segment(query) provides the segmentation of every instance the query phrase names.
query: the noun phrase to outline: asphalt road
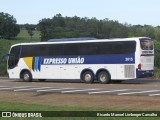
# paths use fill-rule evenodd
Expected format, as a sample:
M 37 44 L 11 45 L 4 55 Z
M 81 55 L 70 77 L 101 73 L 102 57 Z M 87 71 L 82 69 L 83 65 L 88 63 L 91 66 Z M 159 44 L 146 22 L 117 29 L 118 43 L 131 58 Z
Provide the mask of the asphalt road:
M 96 82 L 92 84 L 87 84 L 82 82 L 78 80 L 48 80 L 45 82 L 40 82 L 36 81 L 30 82 L 24 82 L 20 80 L 15 80 L 4 78 L 0 78 L 0 92 L 6 91 L 11 92 L 34 92 L 38 94 L 44 93 L 55 94 L 79 94 L 98 95 L 108 95 L 127 96 L 145 96 L 156 97 L 160 97 L 160 80 L 146 79 L 128 80 L 121 83 L 101 84 L 97 82 Z

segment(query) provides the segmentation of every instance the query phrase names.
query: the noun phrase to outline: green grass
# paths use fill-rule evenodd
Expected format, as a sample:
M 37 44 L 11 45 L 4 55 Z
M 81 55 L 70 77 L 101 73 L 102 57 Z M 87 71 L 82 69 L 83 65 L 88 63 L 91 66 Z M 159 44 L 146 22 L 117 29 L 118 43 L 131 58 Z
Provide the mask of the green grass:
M 34 31 L 34 36 L 33 34 L 32 41 L 29 35 L 25 29 L 21 29 L 20 32 L 16 38 L 9 40 L 4 39 L 0 39 L 0 55 L 5 54 L 3 53 L 8 53 L 10 46 L 14 44 L 28 42 L 36 42 L 40 41 L 40 32 L 38 31 Z
M 160 69 L 155 67 L 154 71 L 154 75 L 153 78 L 158 79 L 160 78 Z
M 40 41 L 40 32 L 35 30 L 34 32 L 33 30 L 34 35 L 32 37 L 32 41 L 31 39 L 27 31 L 28 30 L 22 29 L 21 30 L 17 37 L 15 38 L 18 40 L 26 42 L 28 41 L 29 42 L 36 41 Z
M 70 107 L 62 106 L 64 107 L 58 106 L 54 106 L 42 105 L 26 104 L 18 103 L 4 102 L 0 102 L 0 111 L 14 111 L 12 112 L 17 111 L 61 111 L 59 112 L 66 111 L 85 111 L 83 112 L 88 111 L 114 111 L 114 110 L 106 109 L 92 108 L 86 108 L 74 107 Z M 136 119 L 141 120 L 157 120 L 160 118 L 143 117 L 139 118 L 133 117 L 124 117 L 126 118 L 122 117 L 51 117 L 53 118 L 49 117 L 44 117 L 46 118 L 33 118 L 31 119 L 34 120 L 50 120 L 54 119 L 57 120 L 61 119 L 68 120 L 76 120 L 74 119 L 79 120 L 107 120 L 105 119 L 114 120 L 132 120 Z M 18 119 L 23 120 L 30 119 L 32 118 L 11 118 L 14 120 L 20 120 Z M 117 111 L 116 109 L 115 112 L 116 111 Z M 2 119 L 1 117 L 0 119 Z M 53 113 L 54 115 L 54 112 Z
M 85 108 L 75 107 L 77 108 L 73 107 L 69 107 L 53 106 L 45 105 L 31 104 L 17 103 L 13 102 L 15 103 L 9 102 L 0 102 L 0 111 L 3 111 L 1 110 L 6 111 L 76 111 L 74 110 L 82 111 L 80 110 L 84 111 L 83 110 L 87 111 L 88 110 L 92 110 L 92 108 Z

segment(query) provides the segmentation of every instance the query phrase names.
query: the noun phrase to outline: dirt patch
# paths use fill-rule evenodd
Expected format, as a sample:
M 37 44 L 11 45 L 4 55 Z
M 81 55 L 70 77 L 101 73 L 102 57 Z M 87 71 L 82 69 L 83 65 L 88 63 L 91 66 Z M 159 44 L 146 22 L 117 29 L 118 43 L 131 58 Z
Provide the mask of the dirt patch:
M 116 110 L 114 109 L 123 110 L 160 110 L 160 101 L 159 97 L 138 96 L 125 96 L 105 95 L 98 95 L 78 94 L 62 94 L 56 93 L 44 94 L 40 94 L 33 92 L 2 92 L 1 90 L 0 95 L 0 101 L 4 101 L 21 103 L 34 104 L 39 104 L 55 106 L 70 106 L 75 107 L 73 106 L 80 107 L 87 107 L 98 108 L 111 109 Z

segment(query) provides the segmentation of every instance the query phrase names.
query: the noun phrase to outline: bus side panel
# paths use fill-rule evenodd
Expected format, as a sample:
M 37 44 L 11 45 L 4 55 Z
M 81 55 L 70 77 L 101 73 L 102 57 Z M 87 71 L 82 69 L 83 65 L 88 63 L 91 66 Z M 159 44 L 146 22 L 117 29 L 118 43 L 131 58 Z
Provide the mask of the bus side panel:
M 125 65 L 123 64 L 81 64 L 63 65 L 41 65 L 40 63 L 40 68 L 39 68 L 35 65 L 33 65 L 33 59 L 29 57 L 27 58 L 22 58 L 19 60 L 18 67 L 16 67 L 13 69 L 8 70 L 10 76 L 8 77 L 13 78 L 20 78 L 20 72 L 25 69 L 28 69 L 32 74 L 33 79 L 80 79 L 81 73 L 84 69 L 91 69 L 94 73 L 95 77 L 97 72 L 100 69 L 105 69 L 110 73 L 111 77 L 111 79 L 132 79 L 135 77 L 125 77 Z M 132 68 L 133 65 L 132 65 L 128 67 L 130 68 L 126 68 L 127 70 L 131 68 Z
M 17 66 L 12 69 L 8 69 L 9 78 L 10 78 L 13 79 L 11 78 L 16 79 L 20 79 L 20 72 L 24 69 L 28 69 L 29 70 L 28 66 L 26 64 L 22 58 L 21 57 L 17 65 Z
M 100 69 L 106 69 L 111 75 L 111 79 L 115 79 L 117 78 L 115 68 L 116 70 L 116 65 L 114 64 L 107 64 L 109 65 L 103 64 L 81 64 L 83 65 L 77 64 L 73 64 L 75 65 L 41 65 L 41 71 L 37 71 L 36 73 L 36 71 L 32 72 L 34 78 L 39 79 L 80 79 L 81 73 L 84 69 L 88 69 L 92 70 L 94 75 L 96 76 L 96 72 Z
M 95 77 L 97 72 L 97 71 L 101 69 L 107 70 L 111 76 L 111 79 L 116 79 L 117 78 L 115 68 L 116 70 L 116 65 L 114 64 L 82 64 L 84 65 L 79 65 L 75 66 L 77 70 L 74 71 L 77 71 L 75 75 L 76 80 L 77 79 L 80 79 L 81 72 L 86 69 L 89 69 L 93 71 L 95 73 L 93 73 Z
M 19 79 L 21 77 L 19 75 L 20 71 L 19 67 L 16 67 L 12 69 L 8 69 L 8 74 L 10 79 Z
M 131 79 L 135 79 L 136 77 L 136 73 L 135 64 L 124 64 L 126 65 L 122 64 L 118 64 L 120 65 L 117 65 L 117 81 L 119 79 L 120 80 L 125 79 L 123 80 Z
M 117 78 L 115 79 L 124 79 L 124 65 L 122 64 L 120 64 L 116 66 L 116 68 Z

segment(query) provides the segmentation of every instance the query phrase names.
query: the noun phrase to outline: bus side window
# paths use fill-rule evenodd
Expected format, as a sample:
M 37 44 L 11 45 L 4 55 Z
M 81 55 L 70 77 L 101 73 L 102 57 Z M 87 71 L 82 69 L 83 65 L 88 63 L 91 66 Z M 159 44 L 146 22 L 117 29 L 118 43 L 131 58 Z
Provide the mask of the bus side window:
M 35 47 L 36 51 L 38 56 L 47 56 L 48 54 L 48 50 L 46 46 L 47 45 L 40 45 L 37 47 Z
M 63 55 L 64 54 L 64 50 L 63 47 L 64 49 L 63 45 L 51 44 L 52 45 L 47 45 L 48 49 L 48 55 L 50 56 Z
M 97 46 L 96 51 L 97 54 L 105 55 L 106 54 L 112 54 L 112 47 L 110 43 L 101 43 L 97 45 L 95 46 Z

